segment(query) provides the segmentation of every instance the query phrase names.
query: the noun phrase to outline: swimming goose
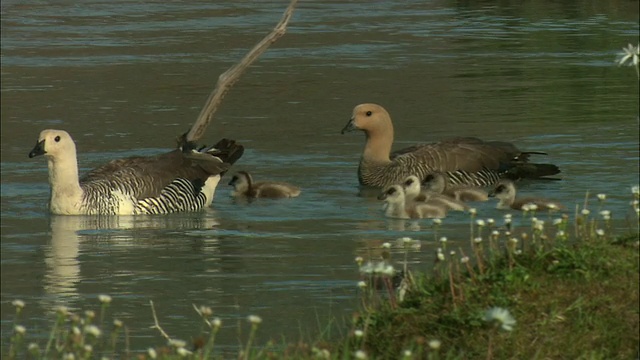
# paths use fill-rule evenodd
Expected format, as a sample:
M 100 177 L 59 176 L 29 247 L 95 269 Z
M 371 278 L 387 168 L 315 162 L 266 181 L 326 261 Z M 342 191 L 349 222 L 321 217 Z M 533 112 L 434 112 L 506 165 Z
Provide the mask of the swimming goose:
M 460 201 L 488 201 L 488 193 L 482 189 L 459 185 L 453 185 L 449 184 L 444 174 L 439 172 L 434 172 L 426 176 L 422 182 L 422 186 L 429 191 L 443 194 L 447 196 L 450 196 Z
M 66 131 L 48 129 L 41 132 L 36 145 L 29 154 L 30 159 L 41 154 L 47 159 L 49 171 L 49 182 L 51 189 L 49 206 L 51 213 L 63 215 L 92 215 L 99 214 L 122 215 L 155 214 L 199 210 L 211 204 L 217 184 L 225 171 L 242 155 L 244 148 L 233 140 L 223 139 L 212 147 L 196 149 L 194 143 L 183 141 L 178 149 L 160 155 L 144 157 L 140 156 L 118 159 L 90 171 L 81 178 L 79 176 L 75 143 L 72 138 Z
M 434 171 L 447 172 L 449 181 L 453 184 L 466 184 L 476 186 L 486 186 L 494 184 L 502 177 L 513 179 L 524 178 L 537 178 L 553 175 L 560 172 L 557 166 L 550 164 L 535 164 L 527 162 L 530 154 L 545 154 L 540 152 L 521 152 L 511 143 L 494 141 L 483 141 L 477 138 L 465 137 L 447 139 L 437 143 L 423 144 L 391 152 L 394 136 L 393 125 L 389 114 L 382 106 L 374 104 L 360 104 L 354 108 L 351 119 L 343 129 L 342 133 L 360 130 L 365 132 L 366 141 L 359 165 L 358 176 L 361 185 L 379 187 L 401 183 L 407 176 L 416 175 L 421 178 Z
M 557 210 L 565 208 L 564 206 L 558 202 L 542 198 L 530 197 L 516 199 L 516 188 L 512 181 L 502 180 L 489 194 L 490 197 L 495 197 L 500 200 L 497 205 L 497 209 L 507 209 L 524 210 L 523 206 L 532 204 L 536 205 L 536 209 L 541 211 L 553 209 Z
M 409 219 L 430 218 L 444 218 L 446 215 L 446 206 L 423 203 L 415 203 L 407 204 L 406 202 L 404 190 L 400 185 L 392 185 L 384 189 L 384 190 L 378 197 L 379 200 L 384 200 L 386 204 L 385 211 L 385 216 L 393 218 Z
M 418 202 L 429 203 L 446 207 L 449 210 L 463 211 L 468 209 L 470 207 L 461 201 L 445 195 L 431 191 L 427 191 L 421 190 L 420 181 L 416 175 L 408 176 L 403 183 L 403 187 L 405 194 L 406 203 Z
M 268 182 L 264 181 L 260 182 L 254 182 L 251 175 L 245 171 L 238 171 L 228 184 L 234 186 L 234 191 L 232 191 L 232 196 L 235 197 L 260 198 L 284 198 L 297 197 L 301 192 L 300 188 L 290 184 L 282 182 Z

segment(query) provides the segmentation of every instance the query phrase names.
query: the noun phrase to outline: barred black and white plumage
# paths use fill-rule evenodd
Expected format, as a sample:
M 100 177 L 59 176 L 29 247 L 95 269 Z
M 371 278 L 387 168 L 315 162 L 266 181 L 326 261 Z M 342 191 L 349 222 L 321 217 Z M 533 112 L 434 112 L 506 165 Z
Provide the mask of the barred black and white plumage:
M 133 157 L 114 160 L 87 173 L 82 178 L 78 177 L 75 142 L 67 132 L 60 130 L 45 130 L 40 133 L 39 141 L 28 156 L 46 155 L 49 166 L 49 182 L 51 186 L 50 211 L 55 214 L 79 215 L 106 214 L 118 215 L 159 214 L 198 210 L 210 205 L 220 178 L 236 160 L 241 157 L 244 149 L 233 140 L 223 139 L 212 147 L 196 149 L 194 144 L 183 142 L 178 149 L 160 155 L 143 157 Z
M 391 152 L 394 133 L 393 126 L 389 113 L 382 107 L 375 104 L 361 104 L 354 108 L 351 119 L 343 129 L 342 133 L 361 129 L 366 135 L 366 144 L 359 164 L 358 175 L 360 184 L 365 186 L 382 187 L 400 183 L 408 176 L 415 175 L 422 179 L 429 174 L 435 172 L 447 173 L 449 181 L 453 184 L 461 184 L 473 186 L 486 186 L 494 184 L 502 178 L 516 179 L 525 178 L 539 178 L 557 174 L 561 171 L 554 164 L 537 164 L 528 162 L 531 154 L 545 154 L 541 152 L 523 152 L 511 143 L 496 141 L 485 141 L 472 137 L 462 137 L 447 139 L 436 143 L 422 144 Z

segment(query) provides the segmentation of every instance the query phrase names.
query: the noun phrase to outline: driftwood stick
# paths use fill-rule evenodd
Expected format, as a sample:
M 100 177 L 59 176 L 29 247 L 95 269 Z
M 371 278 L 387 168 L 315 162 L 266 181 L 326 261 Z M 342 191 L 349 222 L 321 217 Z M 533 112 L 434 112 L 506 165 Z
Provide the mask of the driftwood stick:
M 219 77 L 215 87 L 195 122 L 184 139 L 189 142 L 195 142 L 201 138 L 204 132 L 211 121 L 222 100 L 226 94 L 240 77 L 245 70 L 249 66 L 273 43 L 285 34 L 287 25 L 293 14 L 297 0 L 292 0 L 280 21 L 272 31 L 249 51 L 240 62 L 235 64 L 221 75 Z

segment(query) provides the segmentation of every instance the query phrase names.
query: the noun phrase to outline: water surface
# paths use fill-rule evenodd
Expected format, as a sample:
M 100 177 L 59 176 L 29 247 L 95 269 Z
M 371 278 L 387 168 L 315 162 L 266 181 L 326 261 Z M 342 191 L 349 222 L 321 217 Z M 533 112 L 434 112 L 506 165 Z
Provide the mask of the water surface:
M 26 158 L 42 128 L 66 128 L 76 140 L 82 171 L 117 157 L 154 154 L 170 148 L 195 119 L 219 75 L 265 35 L 278 20 L 286 4 L 280 1 L 245 2 L 64 1 L 2 1 L 2 189 L 1 287 L 3 342 L 12 327 L 12 299 L 26 300 L 29 335 L 46 337 L 53 307 L 62 303 L 74 309 L 97 308 L 97 294 L 110 294 L 114 299 L 110 312 L 130 325 L 133 348 L 140 349 L 162 341 L 152 325 L 149 299 L 155 302 L 163 328 L 174 337 L 186 339 L 197 334 L 197 317 L 191 304 L 210 305 L 225 324 L 219 342 L 232 350 L 238 345 L 238 326 L 249 313 L 263 316 L 260 339 L 313 337 L 334 317 L 348 316 L 357 307 L 355 256 L 376 257 L 381 243 L 407 235 L 423 240 L 422 250 L 409 255 L 412 268 L 430 270 L 436 246 L 430 220 L 411 222 L 385 220 L 375 198 L 358 196 L 356 167 L 365 136 L 339 133 L 357 103 L 376 102 L 388 108 L 396 127 L 396 148 L 457 135 L 512 141 L 523 149 L 545 151 L 550 155 L 540 160 L 561 166 L 563 181 L 523 183 L 522 191 L 558 199 L 572 208 L 587 192 L 608 194 L 606 206 L 624 229 L 631 186 L 638 183 L 638 82 L 634 70 L 613 63 L 622 47 L 638 41 L 638 2 L 505 2 L 425 1 L 301 2 L 286 35 L 268 50 L 230 91 L 204 139 L 211 143 L 222 137 L 235 138 L 248 148 L 234 169 L 250 170 L 256 178 L 289 181 L 304 188 L 300 199 L 234 203 L 226 186 L 220 186 L 213 207 L 201 213 L 151 217 L 60 217 L 47 214 L 48 183 L 45 160 Z M 468 214 L 451 214 L 440 231 L 455 245 L 466 246 Z M 479 204 L 480 217 L 501 219 L 503 215 L 490 204 Z

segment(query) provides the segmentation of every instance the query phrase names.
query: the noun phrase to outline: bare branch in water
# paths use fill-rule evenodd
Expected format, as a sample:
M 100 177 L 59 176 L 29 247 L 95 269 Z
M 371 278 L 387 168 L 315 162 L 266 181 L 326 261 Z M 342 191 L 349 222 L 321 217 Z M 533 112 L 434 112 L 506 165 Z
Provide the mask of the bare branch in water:
M 285 34 L 287 25 L 293 14 L 297 0 L 292 0 L 280 21 L 272 31 L 249 51 L 240 62 L 236 64 L 220 75 L 214 89 L 200 113 L 197 119 L 182 141 L 195 142 L 201 138 L 204 132 L 211 121 L 223 98 L 226 94 L 240 77 L 247 67 L 251 65 L 269 46 Z

